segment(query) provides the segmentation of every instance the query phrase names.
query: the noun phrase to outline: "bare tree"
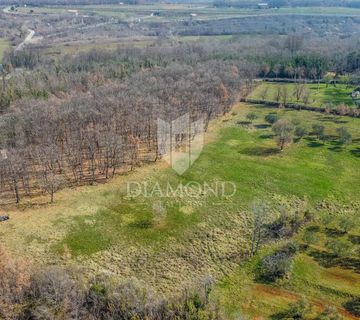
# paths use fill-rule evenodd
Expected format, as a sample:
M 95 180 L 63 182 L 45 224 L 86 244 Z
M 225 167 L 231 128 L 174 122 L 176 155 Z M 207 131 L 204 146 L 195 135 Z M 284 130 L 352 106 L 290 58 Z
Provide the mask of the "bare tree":
M 293 140 L 294 129 L 294 125 L 289 121 L 285 119 L 280 119 L 274 124 L 272 128 L 274 133 L 275 133 L 277 142 L 280 147 L 280 150 L 283 151 L 286 145 L 290 144 Z
M 64 177 L 60 175 L 56 175 L 52 173 L 50 173 L 41 177 L 41 180 L 39 185 L 43 191 L 50 195 L 50 203 L 53 203 L 54 199 L 54 194 L 62 188 L 63 188 L 66 182 L 65 178 Z
M 257 253 L 261 245 L 264 241 L 266 237 L 266 227 L 270 222 L 270 217 L 271 215 L 270 210 L 265 202 L 254 201 L 251 206 L 252 214 L 252 221 L 251 244 L 251 250 L 250 252 L 253 257 Z

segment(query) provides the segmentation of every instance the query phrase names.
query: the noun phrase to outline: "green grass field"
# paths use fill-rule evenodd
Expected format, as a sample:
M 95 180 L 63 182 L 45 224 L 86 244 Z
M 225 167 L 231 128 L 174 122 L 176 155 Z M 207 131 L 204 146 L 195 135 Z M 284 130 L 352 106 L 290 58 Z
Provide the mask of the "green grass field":
M 0 38 L 0 62 L 2 61 L 4 52 L 9 46 L 9 44 L 7 40 L 3 39 Z
M 341 103 L 344 103 L 350 106 L 354 106 L 354 103 L 351 97 L 351 94 L 354 89 L 354 86 L 347 86 L 343 84 L 332 85 L 320 84 L 306 84 L 306 89 L 309 93 L 309 100 L 307 105 L 321 107 L 329 103 L 335 106 Z M 288 92 L 288 97 L 287 101 L 291 103 L 296 103 L 305 104 L 304 100 L 301 97 L 298 101 L 295 92 L 296 84 L 290 83 L 291 84 L 277 83 L 263 82 L 253 91 L 249 98 L 256 99 L 275 101 L 278 89 L 281 88 L 286 87 Z
M 267 247 L 254 259 L 240 266 L 240 253 L 249 248 L 249 236 L 247 224 L 251 203 L 257 199 L 268 202 L 274 212 L 281 206 L 291 209 L 306 206 L 316 213 L 315 224 L 321 224 L 322 216 L 331 213 L 336 217 L 341 213 L 354 217 L 360 205 L 359 201 L 360 119 L 324 115 L 305 111 L 273 110 L 256 106 L 242 104 L 234 107 L 232 113 L 217 119 L 212 123 L 206 137 L 207 142 L 200 157 L 184 175 L 179 176 L 163 163 L 139 168 L 136 172 L 117 177 L 104 185 L 82 187 L 76 190 L 65 190 L 57 194 L 55 205 L 40 204 L 28 208 L 26 204 L 19 208 L 7 211 L 11 217 L 8 228 L 0 225 L 0 239 L 12 252 L 20 256 L 28 256 L 45 264 L 81 265 L 85 275 L 104 272 L 123 277 L 135 276 L 164 293 L 173 293 L 185 286 L 190 286 L 210 274 L 220 281 L 213 293 L 213 299 L 219 299 L 228 320 L 243 314 L 254 319 L 260 316 L 267 317 L 282 310 L 305 294 L 320 309 L 322 305 L 331 304 L 340 307 L 351 295 L 359 295 L 360 275 L 350 270 L 344 270 L 335 265 L 332 270 L 325 267 L 311 255 L 311 248 L 318 250 L 324 245 L 322 240 L 297 256 L 291 277 L 284 282 L 272 286 L 255 282 L 253 274 L 258 258 L 273 247 Z M 236 194 L 231 197 L 216 197 L 210 192 L 196 192 L 195 186 L 193 193 L 171 197 L 162 197 L 157 191 L 150 196 L 127 194 L 127 182 L 147 182 L 148 190 L 157 184 L 163 189 L 168 185 L 186 184 L 192 181 L 214 183 L 218 181 L 230 181 L 236 184 Z M 265 123 L 264 118 L 271 111 L 277 111 L 280 117 L 288 119 L 311 130 L 312 124 L 320 123 L 326 126 L 326 142 L 320 142 L 311 134 L 280 152 L 274 140 L 270 127 Z M 336 129 L 345 125 L 353 136 L 353 142 L 345 146 L 339 145 Z M 246 115 L 253 111 L 258 117 L 252 124 L 246 123 Z M 354 237 L 360 235 L 359 224 L 353 220 L 356 227 L 351 232 Z M 337 225 L 334 219 L 328 226 Z M 303 242 L 301 233 L 297 241 Z M 324 228 L 319 234 L 326 234 Z M 340 276 L 350 279 L 345 281 Z
M 164 187 L 169 182 L 176 186 L 179 182 L 185 184 L 191 181 L 203 182 L 216 180 L 237 182 L 237 196 L 232 199 L 218 199 L 204 195 L 200 196 L 194 201 L 188 198 L 167 200 L 162 204 L 167 214 L 156 222 L 153 206 L 164 201 L 157 194 L 149 199 L 142 197 L 126 199 L 120 192 L 120 200 L 111 199 L 105 208 L 98 211 L 95 216 L 88 217 L 75 221 L 75 226 L 63 242 L 76 254 L 89 254 L 99 251 L 124 240 L 124 236 L 137 242 L 149 244 L 154 243 L 159 244 L 168 242 L 169 237 L 180 237 L 185 231 L 189 231 L 199 223 L 208 222 L 208 218 L 215 219 L 219 212 L 219 206 L 226 206 L 225 211 L 242 208 L 245 212 L 252 200 L 256 198 L 271 201 L 278 195 L 287 198 L 295 197 L 300 199 L 306 196 L 311 204 L 332 197 L 350 202 L 355 196 L 357 189 L 348 190 L 347 186 L 355 184 L 358 177 L 351 174 L 358 166 L 357 149 L 351 146 L 341 147 L 337 144 L 335 128 L 340 127 L 335 118 L 326 118 L 318 116 L 319 122 L 326 124 L 329 141 L 323 146 L 312 137 L 297 145 L 291 146 L 285 155 L 279 153 L 273 140 L 268 137 L 271 132 L 267 128 L 249 132 L 236 126 L 230 126 L 222 129 L 220 141 L 210 143 L 203 152 L 202 156 L 186 174 L 179 177 L 170 169 L 149 177 L 149 185 L 157 183 Z M 302 123 L 311 131 L 310 125 L 316 121 L 314 114 L 305 114 L 300 121 L 298 113 L 284 113 L 285 116 Z M 355 138 L 360 137 L 360 130 L 355 125 L 360 121 L 347 120 Z M 259 110 L 259 126 L 263 125 L 264 110 Z M 93 220 L 95 223 L 86 224 L 87 219 Z M 185 214 L 184 210 L 189 210 L 192 214 Z M 115 193 L 109 197 L 119 196 Z M 114 228 L 113 232 L 106 231 Z M 349 123 L 354 123 L 353 128 Z M 91 242 L 91 246 L 86 245 Z

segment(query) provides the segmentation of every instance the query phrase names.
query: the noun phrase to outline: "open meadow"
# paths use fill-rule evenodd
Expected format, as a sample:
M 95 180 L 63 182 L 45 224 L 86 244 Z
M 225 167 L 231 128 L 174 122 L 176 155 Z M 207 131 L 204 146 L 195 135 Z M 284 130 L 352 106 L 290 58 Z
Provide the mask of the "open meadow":
M 335 305 L 347 319 L 354 319 L 341 307 L 346 301 L 360 293 L 354 283 L 360 283 L 357 254 L 360 231 L 357 213 L 360 203 L 356 199 L 359 189 L 360 125 L 360 120 L 347 117 L 330 116 L 308 111 L 287 111 L 242 104 L 234 107 L 230 113 L 213 121 L 206 136 L 206 144 L 200 157 L 181 178 L 163 163 L 146 166 L 124 176 L 117 177 L 107 184 L 61 191 L 53 205 L 44 204 L 44 199 L 38 198 L 38 204 L 29 208 L 25 202 L 19 209 L 9 209 L 11 220 L 0 226 L 1 241 L 14 253 L 47 264 L 82 265 L 83 272 L 89 276 L 101 272 L 126 278 L 132 276 L 142 279 L 162 293 L 173 293 L 209 275 L 220 281 L 213 294 L 214 300 L 219 294 L 224 313 L 230 318 L 235 318 L 238 313 L 251 316 L 270 315 L 281 312 L 303 295 L 320 311 L 327 305 Z M 273 285 L 254 280 L 259 259 L 279 246 L 275 243 L 267 246 L 252 260 L 245 262 L 246 251 L 250 249 L 251 235 L 248 229 L 251 213 L 251 204 L 258 199 L 267 202 L 276 217 L 282 209 L 292 214 L 309 210 L 315 216 L 314 221 L 300 232 L 296 239 L 299 244 L 307 244 L 303 235 L 316 229 L 312 239 L 296 256 L 290 278 Z M 233 181 L 237 187 L 234 196 L 216 197 L 210 192 L 197 193 L 196 186 L 192 194 L 165 197 L 157 190 L 149 197 L 128 192 L 127 184 L 146 183 L 149 191 L 157 183 L 164 189 L 168 183 L 174 186 L 181 183 L 185 185 L 191 181 L 206 182 Z M 280 153 L 270 127 L 263 118 L 270 112 L 277 112 L 280 118 L 288 119 L 298 126 L 305 126 L 310 133 Z M 342 265 L 341 260 L 326 266 L 326 239 L 342 238 L 354 248 L 351 254 L 354 265 Z M 339 143 L 336 129 L 345 126 L 352 134 L 352 143 L 344 145 Z M 337 220 L 347 218 L 355 223 L 349 231 L 336 236 Z M 319 140 L 312 132 L 312 124 L 325 125 L 325 138 Z M 250 113 L 255 113 L 256 119 L 250 124 L 246 117 Z
M 271 101 L 283 101 L 283 90 L 286 89 L 286 99 L 287 103 L 296 103 L 318 107 L 322 107 L 328 104 L 332 105 L 334 107 L 339 104 L 343 103 L 349 106 L 355 106 L 355 103 L 352 98 L 352 93 L 356 87 L 351 85 L 339 84 L 334 85 L 322 83 L 318 84 L 305 84 L 281 83 L 263 82 L 250 94 L 249 98 Z

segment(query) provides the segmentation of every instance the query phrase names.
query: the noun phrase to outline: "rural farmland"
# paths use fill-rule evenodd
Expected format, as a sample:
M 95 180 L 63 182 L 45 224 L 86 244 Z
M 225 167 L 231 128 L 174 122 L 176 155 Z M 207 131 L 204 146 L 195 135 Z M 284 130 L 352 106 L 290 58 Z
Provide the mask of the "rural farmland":
M 272 0 L 267 2 L 227 0 L 215 1 L 160 1 L 34 0 L 3 0 L 0 14 L 0 319 L 103 320 L 199 320 L 278 319 L 335 320 L 360 318 L 360 105 L 360 0 Z

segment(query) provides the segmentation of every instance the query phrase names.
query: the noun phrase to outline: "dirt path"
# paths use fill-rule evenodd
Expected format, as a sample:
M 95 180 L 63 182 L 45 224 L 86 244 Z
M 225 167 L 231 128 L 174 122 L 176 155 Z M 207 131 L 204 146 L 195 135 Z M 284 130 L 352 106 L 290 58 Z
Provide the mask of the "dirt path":
M 14 51 L 16 52 L 21 50 L 25 47 L 24 46 L 32 42 L 35 35 L 35 31 L 31 29 L 28 29 L 28 34 L 24 40 L 16 47 Z M 7 7 L 3 9 L 3 12 L 6 14 L 16 14 L 16 12 L 12 12 L 11 9 L 11 7 Z
M 16 52 L 22 50 L 26 44 L 27 44 L 31 43 L 33 38 L 35 34 L 35 31 L 31 29 L 28 29 L 29 34 L 26 37 L 23 42 L 22 42 L 18 45 L 14 51 Z

